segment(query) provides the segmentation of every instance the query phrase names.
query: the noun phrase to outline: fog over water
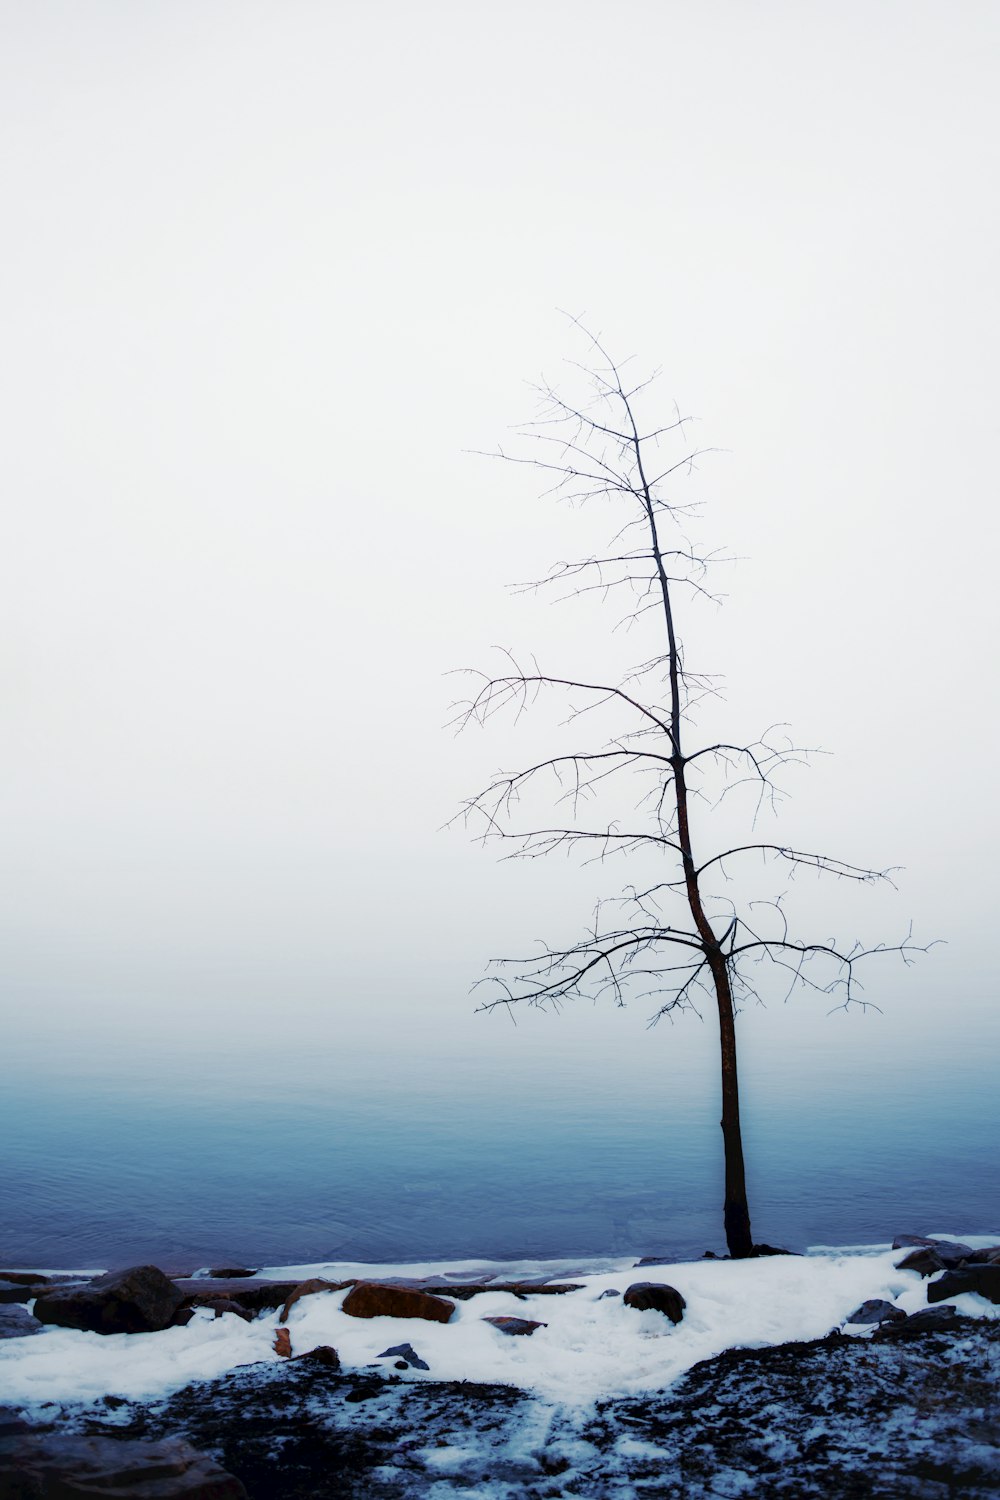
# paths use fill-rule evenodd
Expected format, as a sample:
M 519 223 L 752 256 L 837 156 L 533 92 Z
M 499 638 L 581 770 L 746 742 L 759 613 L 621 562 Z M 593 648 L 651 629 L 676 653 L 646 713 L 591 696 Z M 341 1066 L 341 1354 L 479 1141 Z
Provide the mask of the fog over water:
M 569 379 L 585 350 L 559 308 L 584 315 L 616 355 L 662 371 L 656 400 L 694 414 L 705 457 L 676 497 L 705 505 L 699 534 L 741 559 L 719 582 L 727 598 L 684 619 L 690 661 L 725 678 L 725 702 L 705 707 L 703 728 L 743 742 L 775 722 L 828 754 L 789 774 L 781 821 L 759 831 L 877 868 L 900 866 L 894 890 L 795 884 L 795 913 L 820 935 L 941 943 L 911 968 L 886 960 L 865 981 L 879 1012 L 831 1015 L 822 996 L 747 1011 L 740 1024 L 754 1228 L 767 1239 L 875 1239 L 903 1228 L 990 1232 L 1000 1224 L 993 1088 L 997 1060 L 995 431 L 998 396 L 997 12 L 993 6 L 676 4 L 372 7 L 41 0 L 3 9 L 0 87 L 5 238 L 0 656 L 4 726 L 0 916 L 5 1053 L 0 1095 L 7 1257 L 106 1261 L 117 1247 L 293 1260 L 335 1254 L 579 1252 L 714 1244 L 721 1193 L 713 1026 L 689 1016 L 647 1031 L 651 1001 L 616 1012 L 474 1016 L 469 990 L 490 957 L 578 935 L 598 896 L 619 891 L 632 869 L 500 861 L 448 822 L 464 795 L 544 748 L 552 716 L 455 737 L 448 725 L 463 666 L 487 665 L 494 646 L 535 653 L 547 670 L 615 679 L 659 644 L 587 600 L 556 607 L 506 587 L 596 546 L 603 523 L 539 498 L 536 476 L 477 458 L 534 411 L 528 381 Z

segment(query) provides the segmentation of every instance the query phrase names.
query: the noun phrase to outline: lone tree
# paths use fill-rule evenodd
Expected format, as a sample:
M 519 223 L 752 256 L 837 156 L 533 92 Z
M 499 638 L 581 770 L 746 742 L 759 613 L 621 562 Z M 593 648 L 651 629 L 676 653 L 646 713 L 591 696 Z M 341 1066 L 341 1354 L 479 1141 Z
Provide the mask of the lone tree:
M 567 947 L 542 946 L 534 956 L 494 960 L 484 1009 L 521 1004 L 557 1006 L 571 997 L 609 995 L 620 1005 L 638 987 L 656 1001 L 652 1021 L 710 999 L 718 1012 L 725 1175 L 724 1225 L 731 1256 L 754 1254 L 741 1133 L 735 1016 L 741 1004 L 762 994 L 762 974 L 770 967 L 789 994 L 802 984 L 836 996 L 842 1006 L 864 1005 L 855 970 L 874 954 L 896 953 L 906 962 L 917 949 L 909 937 L 895 945 L 801 939 L 791 933 L 781 899 L 734 902 L 727 888 L 746 859 L 864 884 L 887 881 L 891 874 L 773 842 L 732 843 L 708 853 L 696 844 L 693 812 L 709 814 L 737 786 L 751 786 L 756 808 L 775 801 L 777 771 L 808 754 L 769 731 L 752 744 L 717 742 L 692 746 L 698 702 L 716 691 L 712 680 L 686 667 L 678 611 L 692 594 L 710 595 L 707 580 L 720 555 L 699 548 L 688 535 L 693 510 L 668 499 L 664 488 L 700 455 L 687 449 L 687 420 L 676 414 L 666 425 L 644 427 L 641 414 L 655 377 L 632 384 L 597 339 L 573 319 L 589 343 L 589 363 L 572 367 L 585 381 L 585 394 L 575 403 L 547 384 L 538 387 L 539 417 L 518 430 L 521 448 L 494 454 L 507 462 L 531 465 L 547 478 L 546 491 L 575 505 L 608 501 L 615 512 L 612 541 L 603 554 L 558 564 L 529 590 L 553 584 L 570 594 L 628 595 L 626 624 L 655 624 L 660 649 L 615 685 L 543 672 L 534 661 L 527 668 L 506 652 L 500 676 L 477 672 L 474 696 L 457 707 L 456 727 L 485 722 L 506 709 L 518 716 L 545 694 L 567 699 L 570 724 L 611 718 L 610 736 L 503 773 L 463 804 L 461 814 L 483 840 L 502 840 L 510 858 L 578 851 L 601 861 L 615 855 L 646 864 L 645 853 L 658 863 L 652 884 L 629 884 L 613 899 L 601 901 L 583 938 Z M 516 826 L 541 790 L 563 812 L 555 824 Z M 617 806 L 627 778 L 639 786 L 631 801 L 641 827 L 625 826 L 607 810 L 609 792 Z M 664 456 L 679 443 L 685 450 L 678 459 Z

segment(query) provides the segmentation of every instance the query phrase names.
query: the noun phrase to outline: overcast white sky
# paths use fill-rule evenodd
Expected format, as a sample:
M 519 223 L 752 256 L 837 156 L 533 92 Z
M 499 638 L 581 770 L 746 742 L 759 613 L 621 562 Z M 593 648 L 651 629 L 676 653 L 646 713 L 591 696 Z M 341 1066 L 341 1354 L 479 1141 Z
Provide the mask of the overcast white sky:
M 872 908 L 890 938 L 911 914 L 919 936 L 949 941 L 897 995 L 900 1003 L 965 1005 L 992 993 L 997 869 L 995 500 L 1000 236 L 997 79 L 1000 14 L 993 3 L 628 3 L 226 3 L 222 0 L 38 0 L 2 6 L 3 281 L 0 633 L 4 722 L 2 926 L 10 995 L 112 1012 L 139 997 L 242 1014 L 251 1003 L 377 1016 L 414 998 L 456 1018 L 483 960 L 543 933 L 575 933 L 580 881 L 561 864 L 514 868 L 439 826 L 508 753 L 508 739 L 448 734 L 449 668 L 483 662 L 491 645 L 532 646 L 550 669 L 609 661 L 604 619 L 512 599 L 503 587 L 574 551 L 574 518 L 537 499 L 522 475 L 471 457 L 532 410 L 525 384 L 581 352 L 558 307 L 585 314 L 617 353 L 663 369 L 662 396 L 700 417 L 699 439 L 719 448 L 694 483 L 709 507 L 704 531 L 746 559 L 727 581 L 727 609 L 688 635 L 700 665 L 726 672 L 741 738 L 779 718 L 835 754 L 796 782 L 792 828 L 848 860 L 905 866 L 900 897 Z

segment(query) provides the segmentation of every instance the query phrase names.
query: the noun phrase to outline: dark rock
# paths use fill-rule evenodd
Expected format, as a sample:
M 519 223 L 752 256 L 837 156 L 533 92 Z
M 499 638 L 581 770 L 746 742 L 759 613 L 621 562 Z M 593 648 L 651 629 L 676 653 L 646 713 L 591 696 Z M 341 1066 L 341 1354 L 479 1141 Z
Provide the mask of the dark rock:
M 1000 1264 L 1000 1246 L 992 1246 L 972 1251 L 966 1260 L 966 1264 Z
M 30 1431 L 30 1424 L 23 1419 L 15 1408 L 0 1405 L 0 1437 L 6 1437 L 12 1434 Z
M 898 1322 L 907 1316 L 903 1310 L 885 1299 L 868 1299 L 844 1321 L 854 1325 L 864 1325 L 881 1324 L 887 1322 Z
M 35 1300 L 34 1313 L 39 1322 L 104 1334 L 150 1332 L 168 1327 L 184 1300 L 176 1286 L 155 1266 L 146 1265 L 106 1274 L 80 1286 L 62 1287 L 49 1290 Z
M 1000 1304 L 1000 1264 L 967 1264 L 956 1270 L 947 1271 L 935 1281 L 929 1283 L 927 1289 L 928 1303 L 937 1303 L 946 1298 L 972 1292 L 982 1296 L 995 1304 Z
M 957 1310 L 952 1304 L 943 1304 L 939 1306 L 922 1309 L 898 1322 L 884 1323 L 873 1336 L 874 1339 L 907 1339 L 934 1333 L 958 1332 L 963 1327 Z
M 762 1243 L 760 1244 L 754 1244 L 747 1258 L 761 1258 L 773 1256 L 783 1256 L 798 1255 L 800 1252 L 794 1252 L 784 1248 L 775 1247 Z
M 0 1280 L 0 1305 L 16 1303 L 24 1303 L 48 1290 L 49 1286 L 45 1283 L 33 1284 Z
M 381 1396 L 384 1388 L 381 1383 L 356 1384 L 345 1394 L 344 1399 L 346 1403 L 358 1403 Z
M 254 1277 L 258 1275 L 258 1269 L 248 1269 L 237 1267 L 222 1267 L 209 1269 L 209 1276 L 216 1279 L 233 1279 Z
M 503 1292 L 524 1300 L 527 1296 L 544 1295 L 561 1295 L 581 1289 L 582 1284 L 572 1283 L 556 1283 L 524 1279 L 510 1282 L 496 1281 L 485 1283 L 444 1283 L 436 1278 L 420 1284 L 419 1289 L 437 1295 L 443 1295 L 456 1300 L 468 1300 L 480 1294 Z M 404 1285 L 403 1281 L 394 1279 L 386 1285 Z
M 32 1287 L 51 1283 L 53 1279 L 50 1275 L 43 1273 L 6 1270 L 0 1270 L 0 1283 L 9 1283 Z
M 618 1289 L 608 1288 L 603 1291 L 596 1300 L 603 1300 L 607 1298 L 611 1298 L 618 1297 L 622 1295 Z
M 18 1338 L 41 1332 L 42 1324 L 28 1312 L 25 1307 L 13 1304 L 0 1305 L 0 1340 L 8 1338 Z
M 503 1334 L 510 1336 L 530 1336 L 539 1328 L 547 1327 L 547 1323 L 506 1315 L 484 1317 L 482 1320 L 490 1324 Z
M 32 1432 L 0 1438 L 0 1495 L 15 1500 L 72 1500 L 113 1496 L 117 1500 L 248 1500 L 243 1484 L 210 1458 L 181 1439 L 169 1438 L 152 1443 L 98 1436 L 69 1436 Z
M 306 1361 L 335 1370 L 339 1370 L 341 1366 L 339 1355 L 334 1347 L 327 1345 L 320 1345 L 296 1357 L 302 1361 Z
M 254 1312 L 233 1299 L 224 1297 L 212 1298 L 209 1304 L 217 1319 L 227 1313 L 235 1314 L 248 1323 L 253 1321 L 255 1316 Z M 195 1309 L 188 1306 L 177 1315 L 179 1321 L 183 1317 L 187 1322 L 193 1317 Z M 283 1315 L 279 1321 L 284 1322 Z
M 940 1257 L 936 1249 L 929 1247 L 922 1247 L 909 1252 L 900 1262 L 896 1263 L 896 1268 L 917 1271 L 923 1278 L 945 1269 L 944 1262 Z
M 638 1310 L 655 1310 L 664 1314 L 675 1324 L 681 1323 L 686 1302 L 682 1295 L 674 1288 L 664 1284 L 649 1282 L 641 1282 L 630 1285 L 623 1296 L 625 1304 Z
M 938 1252 L 945 1264 L 953 1265 L 973 1254 L 972 1248 L 965 1243 L 927 1237 L 908 1235 L 899 1235 L 893 1240 L 892 1249 L 911 1247 L 920 1248 L 932 1248 Z
M 404 1361 L 404 1368 L 408 1366 L 425 1370 L 429 1370 L 429 1365 L 422 1359 L 416 1353 L 409 1343 L 405 1343 L 386 1349 L 377 1358 L 398 1357 Z
M 417 1318 L 444 1323 L 448 1322 L 455 1310 L 453 1302 L 421 1291 L 367 1282 L 358 1282 L 348 1293 L 342 1305 L 342 1310 L 353 1317 L 368 1318 L 383 1316 L 402 1318 Z
M 672 1264 L 676 1264 L 676 1257 L 660 1256 L 647 1256 L 641 1258 L 634 1263 L 634 1268 Z
M 289 1280 L 275 1281 L 264 1279 L 235 1279 L 214 1281 L 200 1278 L 180 1278 L 175 1283 L 187 1304 L 195 1306 L 211 1306 L 219 1297 L 228 1299 L 253 1312 L 281 1307 L 301 1283 Z

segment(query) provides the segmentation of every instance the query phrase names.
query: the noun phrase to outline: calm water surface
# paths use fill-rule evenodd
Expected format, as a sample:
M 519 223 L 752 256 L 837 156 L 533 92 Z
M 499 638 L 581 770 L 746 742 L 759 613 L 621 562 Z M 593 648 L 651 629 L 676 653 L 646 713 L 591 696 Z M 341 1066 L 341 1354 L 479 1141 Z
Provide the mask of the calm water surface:
M 636 1014 L 536 1016 L 516 1028 L 463 1012 L 445 1026 L 394 1013 L 348 1034 L 327 1018 L 285 1028 L 275 1013 L 230 1027 L 192 1020 L 138 1035 L 125 1023 L 54 1029 L 42 1045 L 25 1026 L 9 1048 L 0 1100 L 4 1210 L 0 1227 L 0 1258 L 9 1265 L 96 1266 L 169 1258 L 201 1265 L 222 1260 L 280 1262 L 701 1252 L 721 1246 L 721 1144 L 712 1028 L 692 1018 L 647 1032 Z M 993 1070 L 1000 1034 L 994 1012 L 984 1004 L 974 1039 L 952 1033 L 939 1013 L 914 1020 L 756 1011 L 742 1020 L 744 1114 L 752 1210 L 756 1237 L 793 1247 L 883 1241 L 900 1231 L 1000 1232 L 1000 1191 Z

